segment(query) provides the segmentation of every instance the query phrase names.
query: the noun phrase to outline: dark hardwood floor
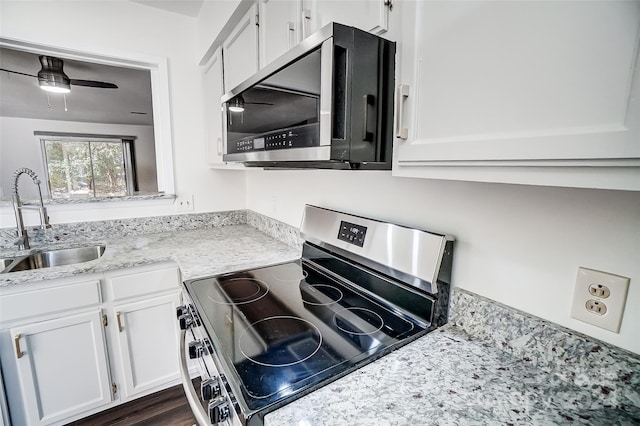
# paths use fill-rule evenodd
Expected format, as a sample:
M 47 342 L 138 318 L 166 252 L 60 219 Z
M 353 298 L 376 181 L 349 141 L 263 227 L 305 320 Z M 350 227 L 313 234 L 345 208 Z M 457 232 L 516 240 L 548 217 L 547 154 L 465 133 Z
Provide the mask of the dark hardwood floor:
M 68 426 L 103 426 L 107 425 L 128 426 L 149 426 L 154 425 L 191 426 L 196 423 L 181 385 L 173 387 L 147 396 L 71 423 Z

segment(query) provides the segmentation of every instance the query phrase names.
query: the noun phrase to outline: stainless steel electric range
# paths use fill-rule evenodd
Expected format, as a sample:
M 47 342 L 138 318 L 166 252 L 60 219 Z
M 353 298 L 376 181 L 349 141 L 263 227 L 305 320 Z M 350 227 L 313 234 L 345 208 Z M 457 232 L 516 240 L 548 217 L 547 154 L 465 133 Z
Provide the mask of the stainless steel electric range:
M 262 425 L 265 414 L 348 373 L 433 330 L 446 322 L 453 246 L 451 237 L 307 205 L 300 231 L 305 239 L 301 259 L 292 262 L 184 282 L 184 305 L 177 310 L 182 332 L 181 340 L 183 384 L 195 416 L 200 424 Z M 196 359 L 200 368 L 199 393 L 195 389 L 187 367 L 187 358 Z

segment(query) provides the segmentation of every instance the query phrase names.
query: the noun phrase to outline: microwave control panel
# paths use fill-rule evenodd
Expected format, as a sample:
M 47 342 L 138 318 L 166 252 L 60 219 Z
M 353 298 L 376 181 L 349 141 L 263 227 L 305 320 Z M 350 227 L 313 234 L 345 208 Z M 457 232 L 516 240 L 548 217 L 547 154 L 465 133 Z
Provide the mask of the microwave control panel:
M 264 151 L 284 149 L 301 148 L 319 146 L 319 128 L 317 124 L 311 124 L 298 127 L 297 128 L 271 132 L 257 136 L 250 137 L 228 142 L 228 153 L 240 153 L 256 151 Z

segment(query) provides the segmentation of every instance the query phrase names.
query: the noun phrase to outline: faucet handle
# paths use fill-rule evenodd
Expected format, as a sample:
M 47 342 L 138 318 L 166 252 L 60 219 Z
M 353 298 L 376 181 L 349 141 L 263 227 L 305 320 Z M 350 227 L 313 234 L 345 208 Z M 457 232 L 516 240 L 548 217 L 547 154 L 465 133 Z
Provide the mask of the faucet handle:
M 14 245 L 18 246 L 22 248 L 24 245 L 24 236 L 20 236 L 14 240 L 13 245 Z

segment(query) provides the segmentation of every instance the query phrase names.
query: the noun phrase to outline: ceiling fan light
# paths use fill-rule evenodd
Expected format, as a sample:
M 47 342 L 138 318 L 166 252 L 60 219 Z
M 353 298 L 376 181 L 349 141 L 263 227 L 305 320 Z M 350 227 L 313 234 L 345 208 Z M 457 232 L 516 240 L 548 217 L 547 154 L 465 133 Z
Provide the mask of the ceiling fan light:
M 70 87 L 65 87 L 61 86 L 44 84 L 40 81 L 40 88 L 48 92 L 55 93 L 69 93 L 70 91 Z
M 70 80 L 63 70 L 63 61 L 57 58 L 46 56 L 40 56 L 39 59 L 41 63 L 42 67 L 38 74 L 38 81 L 40 88 L 46 91 L 56 93 L 69 93 L 71 89 L 70 86 Z
M 241 95 L 233 99 L 228 108 L 231 112 L 243 112 L 244 110 L 244 100 L 242 96 Z

